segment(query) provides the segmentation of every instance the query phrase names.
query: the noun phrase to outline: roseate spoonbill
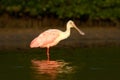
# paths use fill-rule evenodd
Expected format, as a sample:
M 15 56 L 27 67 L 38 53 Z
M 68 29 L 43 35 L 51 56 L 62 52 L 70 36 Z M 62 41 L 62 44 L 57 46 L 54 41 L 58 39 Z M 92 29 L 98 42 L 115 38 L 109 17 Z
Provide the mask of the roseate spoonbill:
M 75 23 L 71 20 L 69 20 L 66 25 L 66 31 L 64 32 L 60 30 L 56 29 L 49 29 L 40 34 L 39 36 L 32 40 L 31 44 L 30 45 L 31 48 L 42 47 L 40 48 L 45 48 L 46 46 L 47 50 L 47 58 L 49 62 L 49 48 L 58 44 L 60 41 L 65 39 L 69 37 L 70 35 L 70 29 L 73 28 L 74 28 L 82 35 L 86 34 L 85 33 L 81 31 L 81 30 L 76 27 Z

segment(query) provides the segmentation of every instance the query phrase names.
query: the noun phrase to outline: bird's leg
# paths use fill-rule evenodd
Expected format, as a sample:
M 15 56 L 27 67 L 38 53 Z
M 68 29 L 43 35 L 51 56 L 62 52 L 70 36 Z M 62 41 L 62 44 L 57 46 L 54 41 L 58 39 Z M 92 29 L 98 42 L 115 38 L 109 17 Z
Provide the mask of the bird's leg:
M 47 59 L 49 62 L 50 58 L 49 51 L 49 47 L 47 47 Z

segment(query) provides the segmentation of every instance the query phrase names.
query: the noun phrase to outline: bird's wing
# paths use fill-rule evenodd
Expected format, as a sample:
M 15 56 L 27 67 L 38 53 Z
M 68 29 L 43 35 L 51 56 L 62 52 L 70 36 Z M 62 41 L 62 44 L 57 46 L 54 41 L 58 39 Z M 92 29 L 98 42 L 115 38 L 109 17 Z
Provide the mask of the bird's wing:
M 51 43 L 55 41 L 53 40 L 56 40 L 57 36 L 58 38 L 60 34 L 59 35 L 60 31 L 61 30 L 54 29 L 50 29 L 46 31 L 45 31 L 42 33 L 37 37 L 37 42 L 40 44 L 38 45 L 42 47 L 43 46 Z
M 30 47 L 32 48 L 39 47 L 39 44 L 37 36 L 36 38 L 31 41 Z

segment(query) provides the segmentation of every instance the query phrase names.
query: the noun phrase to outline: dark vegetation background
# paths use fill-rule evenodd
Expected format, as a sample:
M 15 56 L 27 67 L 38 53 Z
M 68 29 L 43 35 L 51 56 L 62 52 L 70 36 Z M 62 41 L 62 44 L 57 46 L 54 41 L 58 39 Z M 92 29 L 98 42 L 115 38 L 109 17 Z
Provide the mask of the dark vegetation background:
M 6 17 L 7 16 L 13 17 L 12 18 L 12 20 L 15 20 L 17 18 L 17 20 L 23 19 L 23 22 L 28 21 L 26 22 L 32 25 L 24 25 L 20 24 L 19 26 L 8 26 L 11 27 L 33 27 L 33 25 L 32 23 L 36 22 L 37 25 L 42 26 L 48 26 L 52 25 L 58 26 L 64 24 L 64 22 L 68 20 L 69 19 L 75 20 L 80 24 L 84 24 L 91 26 L 95 25 L 100 26 L 119 26 L 120 24 L 120 0 L 0 0 L 0 20 L 0 27 L 9 27 L 6 25 L 7 26 L 3 25 L 10 22 L 5 20 L 11 20 Z M 16 22 L 16 24 L 17 24 L 16 20 L 14 23 Z M 3 16 L 4 14 L 4 18 Z M 24 22 L 23 24 L 25 24 Z M 35 25 L 34 27 L 36 27 Z
M 84 31 L 87 34 L 84 36 L 80 36 L 74 29 L 70 37 L 70 38 L 62 42 L 58 45 L 56 46 L 69 46 L 67 45 L 74 47 L 78 46 L 82 47 L 105 46 L 120 46 L 120 0 L 0 0 L 0 45 L 1 49 L 6 48 L 29 48 L 29 45 L 32 39 L 45 30 L 49 28 L 56 28 L 60 29 L 64 31 L 65 30 L 66 22 L 70 19 L 72 19 L 80 29 Z

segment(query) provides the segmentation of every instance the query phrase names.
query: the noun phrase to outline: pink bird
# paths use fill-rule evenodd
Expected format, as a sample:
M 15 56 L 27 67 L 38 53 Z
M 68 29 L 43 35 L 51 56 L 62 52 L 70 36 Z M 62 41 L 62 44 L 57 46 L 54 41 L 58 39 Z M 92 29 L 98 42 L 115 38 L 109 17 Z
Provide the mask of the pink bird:
M 50 58 L 49 57 L 49 48 L 58 44 L 60 41 L 65 39 L 69 37 L 70 35 L 70 29 L 73 28 L 74 28 L 82 35 L 86 34 L 85 33 L 78 29 L 75 24 L 72 20 L 69 20 L 67 23 L 66 27 L 66 31 L 64 32 L 60 30 L 56 29 L 49 29 L 40 34 L 40 35 L 33 40 L 32 41 L 30 45 L 31 48 L 35 48 L 38 47 L 43 48 L 47 48 L 47 56 L 48 62 Z

